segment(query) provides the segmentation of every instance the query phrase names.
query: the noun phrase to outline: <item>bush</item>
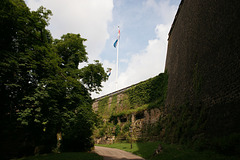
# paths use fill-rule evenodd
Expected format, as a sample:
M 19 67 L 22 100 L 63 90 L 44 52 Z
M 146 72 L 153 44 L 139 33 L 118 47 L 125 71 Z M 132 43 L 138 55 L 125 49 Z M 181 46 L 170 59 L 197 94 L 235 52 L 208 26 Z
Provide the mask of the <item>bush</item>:
M 119 132 L 120 134 L 121 128 L 119 124 L 118 124 L 117 123 L 115 130 L 115 136 L 118 136 Z
M 65 128 L 63 133 L 62 148 L 65 151 L 89 151 L 94 145 L 94 141 L 92 137 L 93 133 L 93 128 L 94 120 L 89 118 L 94 116 L 90 115 L 94 113 L 86 108 L 79 110 L 79 111 L 76 118 L 70 125 Z
M 125 123 L 122 129 L 122 132 L 125 133 L 129 131 L 129 127 L 131 126 L 131 122 L 126 122 L 128 123 Z

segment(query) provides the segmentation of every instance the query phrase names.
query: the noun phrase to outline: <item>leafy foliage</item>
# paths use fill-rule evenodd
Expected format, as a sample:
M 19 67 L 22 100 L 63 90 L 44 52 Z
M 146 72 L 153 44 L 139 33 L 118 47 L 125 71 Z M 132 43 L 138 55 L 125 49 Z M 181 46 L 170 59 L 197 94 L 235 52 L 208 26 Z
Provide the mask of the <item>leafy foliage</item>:
M 78 107 L 77 111 L 75 111 L 79 114 L 73 115 L 76 117 L 71 117 L 69 125 L 65 127 L 64 131 L 63 129 L 65 135 L 63 141 L 64 151 L 89 151 L 94 145 L 94 143 L 92 137 L 91 137 L 93 133 L 93 127 L 95 123 L 96 119 L 96 115 L 92 112 L 90 112 L 88 111 L 92 109 L 90 108 L 86 108 Z
M 140 113 L 146 110 L 154 108 L 159 108 L 164 106 L 164 102 L 166 95 L 168 78 L 167 73 L 162 73 L 157 76 L 149 79 L 131 87 L 119 95 L 108 96 L 103 98 L 98 101 L 98 115 L 108 121 L 111 121 L 115 125 L 114 130 L 114 132 L 108 134 L 118 136 L 119 137 L 129 139 L 129 127 L 131 124 L 131 122 L 126 122 L 119 124 L 118 122 L 121 118 L 126 119 L 131 119 L 130 115 Z M 162 125 L 157 125 L 151 126 L 146 125 L 143 127 L 148 133 L 149 131 L 148 135 L 155 136 L 162 129 Z M 99 131 L 95 133 L 102 132 L 101 136 L 104 136 L 106 130 L 104 127 L 100 126 L 98 128 Z M 111 128 L 111 126 L 107 123 L 104 125 L 108 125 L 107 128 Z M 95 134 L 95 138 L 100 136 Z
M 166 73 L 161 73 L 161 74 L 155 77 L 143 82 L 131 88 L 126 91 L 127 94 L 131 105 L 136 106 L 141 106 L 141 105 L 150 103 L 160 99 L 161 102 L 163 102 L 166 96 L 167 84 L 167 80 L 168 78 Z
M 0 6 L 0 21 L 1 25 L 0 52 L 1 57 L 0 64 L 0 91 L 3 99 L 0 113 L 2 130 L 7 130 L 16 126 L 23 129 L 26 129 L 26 133 L 34 135 L 31 143 L 35 145 L 45 144 L 54 147 L 56 144 L 56 132 L 63 132 L 63 140 L 66 136 L 66 141 L 81 142 L 83 147 L 77 149 L 82 150 L 89 149 L 92 144 L 91 137 L 93 125 L 96 123 L 96 117 L 91 108 L 92 100 L 89 93 L 93 91 L 97 92 L 101 90 L 101 82 L 107 80 L 107 76 L 100 62 L 96 60 L 94 64 L 88 64 L 85 68 L 78 69 L 79 62 L 87 62 L 87 53 L 83 44 L 86 39 L 81 38 L 80 34 L 69 34 L 63 35 L 60 39 L 53 40 L 50 32 L 46 29 L 51 15 L 51 11 L 41 7 L 36 11 L 30 11 L 22 0 L 2 0 Z
M 119 132 L 120 134 L 120 129 L 121 129 L 119 124 L 117 124 L 116 127 L 115 132 L 115 136 L 118 136 Z
M 118 117 L 124 115 L 128 115 L 134 113 L 135 113 L 148 109 L 159 107 L 164 105 L 164 101 L 166 97 L 167 87 L 168 78 L 167 73 L 162 73 L 157 76 L 153 78 L 151 78 L 136 85 L 130 88 L 122 93 L 124 95 L 121 97 L 117 97 L 117 95 L 113 95 L 112 97 L 105 97 L 102 99 L 98 101 L 98 114 L 106 119 L 114 119 L 114 117 Z M 113 98 L 111 99 L 111 103 L 110 105 L 108 104 L 109 98 Z

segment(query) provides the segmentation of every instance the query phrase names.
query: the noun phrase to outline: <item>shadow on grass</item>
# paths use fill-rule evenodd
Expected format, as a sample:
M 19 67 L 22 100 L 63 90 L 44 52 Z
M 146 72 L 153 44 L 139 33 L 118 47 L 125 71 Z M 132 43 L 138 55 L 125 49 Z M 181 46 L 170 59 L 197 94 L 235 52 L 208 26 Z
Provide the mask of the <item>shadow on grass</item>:
M 135 154 L 140 155 L 147 160 L 160 160 L 158 159 L 165 160 L 212 160 L 239 160 L 240 158 L 235 156 L 229 156 L 218 154 L 214 152 L 210 151 L 196 151 L 192 149 L 186 147 L 182 145 L 169 144 L 165 144 L 158 142 L 147 142 L 145 143 L 136 143 L 138 150 L 133 152 Z M 154 155 L 154 152 L 157 148 L 160 143 L 162 145 L 163 151 L 156 155 Z
M 153 142 L 141 142 L 135 143 L 133 146 L 133 150 L 135 146 L 137 149 L 137 150 L 132 152 L 132 153 L 140 156 L 146 159 L 151 159 L 153 156 L 155 149 L 157 149 L 157 148 L 159 144 L 159 142 L 157 141 Z
M 132 146 L 133 146 L 131 150 L 131 144 L 129 143 L 117 143 L 109 145 L 97 145 L 100 146 L 112 148 L 117 148 L 134 154 L 142 157 L 147 160 L 198 160 L 239 160 L 240 158 L 235 156 L 227 156 L 215 153 L 216 152 L 206 151 L 196 151 L 190 148 L 188 148 L 182 145 L 168 144 L 161 143 L 158 141 L 154 141 L 156 142 L 145 142 L 133 143 Z M 156 148 L 157 149 L 159 144 L 161 144 L 163 151 L 157 155 L 154 156 L 154 152 Z
M 102 160 L 104 159 L 100 156 L 94 153 L 80 152 L 65 152 L 63 153 L 57 154 L 51 153 L 53 154 L 46 154 L 35 156 L 26 157 L 18 159 L 14 159 L 17 160 Z

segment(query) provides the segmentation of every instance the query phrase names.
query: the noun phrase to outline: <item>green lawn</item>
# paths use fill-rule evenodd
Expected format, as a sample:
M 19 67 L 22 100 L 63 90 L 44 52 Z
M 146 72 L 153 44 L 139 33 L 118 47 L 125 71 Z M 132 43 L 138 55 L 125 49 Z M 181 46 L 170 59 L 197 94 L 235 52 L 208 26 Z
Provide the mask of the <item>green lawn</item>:
M 180 145 L 176 145 L 162 144 L 163 150 L 159 155 L 153 156 L 154 151 L 157 147 L 159 144 L 159 142 L 147 142 L 143 143 L 133 143 L 133 147 L 131 150 L 130 146 L 132 146 L 128 143 L 117 143 L 110 145 L 97 145 L 100 146 L 108 147 L 112 148 L 116 148 L 127 151 L 140 156 L 148 160 L 197 160 L 239 160 L 239 157 L 225 157 L 227 156 L 217 154 L 213 152 L 208 151 L 198 152 Z
M 96 154 L 92 153 L 73 152 L 65 152 L 67 153 L 53 154 L 54 153 L 50 154 L 46 154 L 37 156 L 33 156 L 19 159 L 17 160 L 103 160 L 103 158 Z
M 159 143 L 157 142 L 147 142 L 145 143 L 133 143 L 132 148 L 131 150 L 131 146 L 130 143 L 115 143 L 111 145 L 96 145 L 98 146 L 102 146 L 112 148 L 117 148 L 125 151 L 130 152 L 134 154 L 138 155 L 144 158 L 150 158 L 154 151 L 157 147 Z
M 146 159 L 147 160 L 197 160 L 239 160 L 240 158 L 238 157 L 227 157 L 223 155 L 217 154 L 213 152 L 207 151 L 201 152 L 195 151 L 193 150 L 180 145 L 173 145 L 165 144 L 161 143 L 163 150 L 159 155 L 153 156 L 154 150 L 156 149 L 160 142 L 145 142 L 143 143 L 133 143 L 133 148 L 131 149 L 131 145 L 128 143 L 117 143 L 110 145 L 98 145 L 96 146 L 101 146 L 113 148 L 116 148 L 127 151 L 140 156 Z M 103 160 L 103 158 L 93 153 L 71 152 L 65 152 L 67 153 L 53 154 L 47 154 L 22 158 L 16 160 Z

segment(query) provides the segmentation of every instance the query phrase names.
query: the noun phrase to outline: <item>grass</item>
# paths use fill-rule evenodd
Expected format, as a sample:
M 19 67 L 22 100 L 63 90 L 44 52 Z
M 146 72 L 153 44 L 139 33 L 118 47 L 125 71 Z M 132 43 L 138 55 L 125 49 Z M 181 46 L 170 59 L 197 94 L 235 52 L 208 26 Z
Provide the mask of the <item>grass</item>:
M 146 158 L 151 157 L 151 156 L 154 152 L 154 151 L 157 147 L 159 143 L 157 142 L 147 142 L 145 143 L 133 143 L 132 146 L 132 150 L 131 148 L 131 144 L 129 143 L 116 143 L 109 145 L 98 145 L 96 146 L 100 146 L 112 148 L 117 148 L 125 151 L 130 152 L 134 154 L 138 155 L 144 158 Z
M 100 146 L 112 148 L 116 148 L 127 151 L 140 156 L 146 159 L 147 160 L 160 160 L 158 159 L 165 160 L 239 160 L 240 158 L 240 157 L 228 156 L 221 155 L 213 152 L 207 151 L 202 151 L 202 152 L 191 149 L 181 145 L 165 144 L 161 143 L 163 150 L 159 155 L 153 156 L 154 151 L 158 146 L 160 142 L 154 142 L 134 143 L 132 144 L 133 148 L 131 150 L 131 144 L 129 143 L 117 143 L 109 145 L 98 145 L 96 146 Z M 102 157 L 98 155 L 93 153 L 73 152 L 64 152 L 66 153 L 54 154 L 45 154 L 36 156 L 26 157 L 18 159 L 16 160 L 103 160 L 103 158 Z
M 239 157 L 221 155 L 213 152 L 207 151 L 196 151 L 194 150 L 181 145 L 165 144 L 161 144 L 163 148 L 163 151 L 159 154 L 155 156 L 153 156 L 154 151 L 158 146 L 160 142 L 147 142 L 143 143 L 133 143 L 133 147 L 131 150 L 130 145 L 131 147 L 130 143 L 117 143 L 109 145 L 97 145 L 100 146 L 108 147 L 112 148 L 116 148 L 127 151 L 140 156 L 146 159 L 147 160 L 160 160 L 158 159 L 165 160 L 239 160 Z
M 16 160 L 103 160 L 103 157 L 102 157 L 98 155 L 93 153 L 77 152 L 64 152 L 66 153 L 55 154 L 53 153 L 49 154 L 45 154 L 36 156 L 26 157 L 18 159 Z

